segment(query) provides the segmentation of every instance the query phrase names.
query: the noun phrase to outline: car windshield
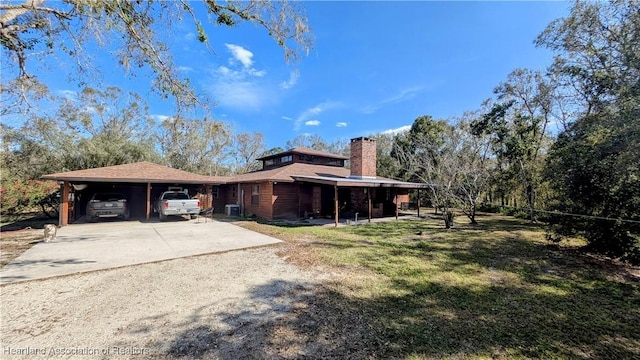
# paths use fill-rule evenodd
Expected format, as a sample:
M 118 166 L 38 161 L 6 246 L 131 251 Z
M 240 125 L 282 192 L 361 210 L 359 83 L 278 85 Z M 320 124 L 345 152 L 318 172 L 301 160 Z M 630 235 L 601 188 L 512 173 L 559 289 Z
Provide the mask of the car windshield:
M 94 200 L 103 201 L 116 201 L 124 199 L 124 195 L 117 193 L 98 193 L 94 195 Z
M 184 193 L 180 192 L 175 192 L 177 193 L 167 193 L 164 195 L 164 199 L 167 200 L 185 200 L 190 198 Z

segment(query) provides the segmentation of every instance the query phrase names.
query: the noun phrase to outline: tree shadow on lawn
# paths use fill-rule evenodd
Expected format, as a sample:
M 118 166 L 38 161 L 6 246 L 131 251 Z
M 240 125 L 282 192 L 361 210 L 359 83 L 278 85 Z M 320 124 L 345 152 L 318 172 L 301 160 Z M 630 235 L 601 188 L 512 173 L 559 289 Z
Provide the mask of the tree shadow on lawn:
M 34 217 L 25 218 L 9 222 L 9 223 L 0 226 L 0 232 L 14 231 L 21 230 L 29 228 L 34 229 L 43 229 L 45 224 L 53 224 L 57 225 L 59 219 L 47 218 L 40 216 L 32 216 Z
M 503 234 L 498 238 L 473 237 L 477 229 L 473 226 L 462 228 L 444 238 L 437 238 L 438 232 L 419 222 L 402 225 L 405 236 L 418 229 L 427 229 L 426 237 L 403 239 L 381 238 L 380 233 L 386 227 L 347 229 L 348 234 L 361 236 L 371 243 L 350 247 L 340 245 L 324 247 L 336 251 L 354 251 L 357 263 L 380 274 L 380 284 L 327 281 L 310 290 L 295 283 L 277 281 L 252 289 L 250 300 L 264 305 L 260 312 L 241 304 L 231 311 L 218 315 L 217 321 L 207 321 L 207 307 L 194 310 L 194 314 L 168 346 L 166 358 L 214 358 L 218 359 L 263 358 L 297 359 L 302 357 L 336 359 L 470 357 L 509 358 L 640 358 L 640 283 L 612 277 L 612 273 L 593 266 L 582 258 L 509 233 L 509 226 L 490 225 Z M 515 221 L 512 230 L 517 231 L 532 229 Z M 283 305 L 282 298 L 294 301 Z
M 304 357 L 345 359 L 424 357 L 428 358 L 452 356 L 469 357 L 484 356 L 496 358 L 526 357 L 531 358 L 637 358 L 640 354 L 640 331 L 636 325 L 640 319 L 638 287 L 607 283 L 590 285 L 586 283 L 575 288 L 544 292 L 534 288 L 499 285 L 489 286 L 454 286 L 436 282 L 409 283 L 398 280 L 393 285 L 403 292 L 363 298 L 346 295 L 339 284 L 325 283 L 310 291 L 302 289 L 296 283 L 271 283 L 252 291 L 251 299 L 271 306 L 256 312 L 247 309 L 221 314 L 223 328 L 198 321 L 196 326 L 186 328 L 171 342 L 166 356 L 170 358 L 276 358 L 291 359 Z M 275 287 L 295 289 L 284 295 L 297 300 L 290 306 L 264 297 L 265 288 Z M 197 309 L 198 314 L 206 313 L 205 309 Z

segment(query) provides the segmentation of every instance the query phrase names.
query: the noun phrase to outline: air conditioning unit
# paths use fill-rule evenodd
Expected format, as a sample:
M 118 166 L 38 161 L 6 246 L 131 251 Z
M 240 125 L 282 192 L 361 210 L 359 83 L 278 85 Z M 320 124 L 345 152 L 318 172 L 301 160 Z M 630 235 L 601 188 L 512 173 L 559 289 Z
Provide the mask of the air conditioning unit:
M 225 206 L 225 214 L 228 216 L 240 216 L 240 206 L 236 204 L 228 204 L 226 205 Z

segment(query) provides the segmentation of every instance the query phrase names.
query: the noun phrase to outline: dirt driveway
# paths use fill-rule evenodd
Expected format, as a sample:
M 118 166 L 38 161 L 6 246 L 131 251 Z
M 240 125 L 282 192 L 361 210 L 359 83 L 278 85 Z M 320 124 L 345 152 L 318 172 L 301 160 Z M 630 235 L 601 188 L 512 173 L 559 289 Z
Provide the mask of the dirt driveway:
M 304 355 L 284 333 L 280 338 L 286 342 L 279 344 L 267 339 L 275 335 L 272 326 L 287 314 L 300 300 L 312 292 L 319 277 L 285 262 L 275 254 L 280 246 L 268 247 L 192 257 L 33 281 L 19 282 L 0 286 L 2 300 L 0 349 L 3 359 L 23 358 L 132 359 L 187 358 L 237 359 L 252 353 L 260 356 L 296 358 Z
M 2 284 L 112 268 L 198 255 L 214 253 L 279 243 L 280 240 L 224 222 L 198 220 L 159 222 L 146 222 L 134 221 L 71 225 L 59 229 L 57 239 L 48 243 L 40 242 L 0 269 L 0 280 Z

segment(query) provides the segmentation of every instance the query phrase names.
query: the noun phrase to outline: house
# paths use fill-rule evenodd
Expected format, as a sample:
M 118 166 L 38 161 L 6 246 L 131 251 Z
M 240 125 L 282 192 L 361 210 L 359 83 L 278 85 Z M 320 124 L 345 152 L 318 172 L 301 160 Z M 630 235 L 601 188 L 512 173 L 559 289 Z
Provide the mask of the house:
M 131 217 L 147 218 L 151 217 L 151 201 L 170 187 L 182 189 L 193 195 L 200 194 L 204 208 L 212 207 L 217 212 L 222 212 L 228 204 L 238 205 L 242 215 L 253 215 L 266 219 L 295 219 L 311 217 L 322 217 L 334 219 L 337 225 L 340 218 L 370 218 L 397 215 L 401 204 L 409 202 L 409 190 L 429 188 L 428 184 L 410 183 L 379 177 L 376 173 L 376 139 L 360 137 L 351 140 L 351 158 L 305 148 L 296 148 L 257 159 L 262 162 L 261 170 L 229 177 L 215 177 L 194 174 L 146 162 L 46 175 L 42 178 L 62 181 L 61 225 L 66 225 L 69 219 L 80 218 L 90 192 L 105 189 L 122 191 L 132 202 Z M 350 168 L 344 166 L 348 159 Z
M 239 205 L 242 213 L 246 215 L 252 214 L 265 219 L 300 218 L 312 216 L 326 217 L 335 219 L 354 217 L 357 212 L 361 218 L 389 216 L 396 215 L 401 203 L 409 203 L 409 189 L 429 188 L 427 184 L 408 183 L 380 177 L 376 173 L 376 144 L 375 139 L 360 137 L 351 140 L 350 158 L 304 148 L 298 148 L 260 158 L 263 169 L 233 177 L 220 187 L 218 203 Z M 350 163 L 350 170 L 344 166 L 347 159 Z

